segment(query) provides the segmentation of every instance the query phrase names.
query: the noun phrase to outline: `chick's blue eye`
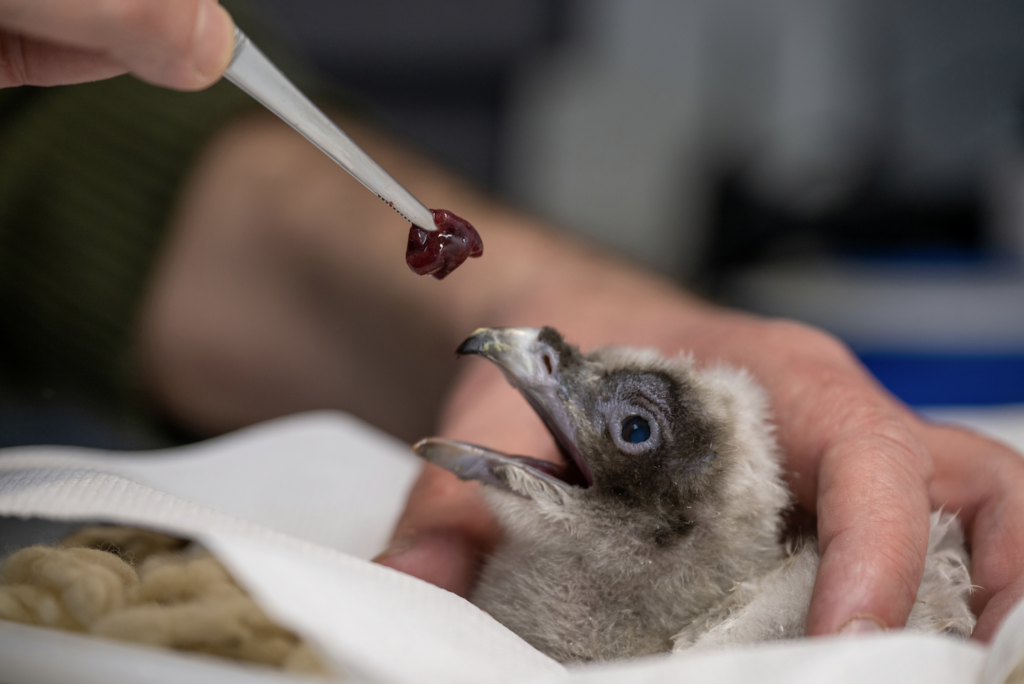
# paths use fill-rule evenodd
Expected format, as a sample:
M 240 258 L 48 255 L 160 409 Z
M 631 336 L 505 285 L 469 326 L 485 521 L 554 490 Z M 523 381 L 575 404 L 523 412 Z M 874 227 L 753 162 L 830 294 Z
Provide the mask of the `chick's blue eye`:
M 623 422 L 621 436 L 624 441 L 635 444 L 646 442 L 651 437 L 651 430 L 648 421 L 639 416 L 630 416 Z

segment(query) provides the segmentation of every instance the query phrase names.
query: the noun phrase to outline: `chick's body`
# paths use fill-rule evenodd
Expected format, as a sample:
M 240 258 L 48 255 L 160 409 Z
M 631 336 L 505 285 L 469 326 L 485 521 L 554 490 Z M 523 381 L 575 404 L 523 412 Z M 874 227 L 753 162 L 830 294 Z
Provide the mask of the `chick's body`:
M 698 369 L 688 356 L 667 360 L 654 352 L 608 347 L 584 355 L 549 328 L 479 330 L 459 351 L 481 355 L 495 362 L 538 412 L 561 448 L 567 464 L 559 470 L 536 461 L 446 440 L 426 440 L 415 447 L 420 455 L 467 478 L 482 480 L 484 495 L 502 527 L 503 539 L 484 568 L 471 600 L 534 646 L 562 662 L 593 661 L 802 635 L 818 558 L 814 541 L 792 550 L 783 541 L 782 513 L 790 504 L 764 393 L 747 372 L 724 366 Z M 966 601 L 969 588 L 962 537 L 953 517 L 935 515 L 924 584 L 910 626 L 968 635 L 974 624 Z

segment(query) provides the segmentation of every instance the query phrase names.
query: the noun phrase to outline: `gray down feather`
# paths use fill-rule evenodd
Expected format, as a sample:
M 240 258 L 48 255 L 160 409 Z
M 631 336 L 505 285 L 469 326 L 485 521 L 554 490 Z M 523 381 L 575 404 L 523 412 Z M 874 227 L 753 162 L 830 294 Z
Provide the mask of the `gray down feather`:
M 416 453 L 466 479 L 478 479 L 504 534 L 484 568 L 472 601 L 537 648 L 562 662 L 597 661 L 802 636 L 819 557 L 815 541 L 786 542 L 782 513 L 792 504 L 782 473 L 765 393 L 747 372 L 727 366 L 698 367 L 688 355 L 667 360 L 654 351 L 604 347 L 584 355 L 552 329 L 480 329 L 460 347 L 459 353 L 481 355 L 498 365 L 544 420 L 566 461 L 560 466 L 450 440 L 428 439 L 416 444 Z M 962 532 L 955 516 L 936 512 L 933 516 L 925 573 L 907 628 L 969 637 L 975 621 L 968 607 L 970 582 Z

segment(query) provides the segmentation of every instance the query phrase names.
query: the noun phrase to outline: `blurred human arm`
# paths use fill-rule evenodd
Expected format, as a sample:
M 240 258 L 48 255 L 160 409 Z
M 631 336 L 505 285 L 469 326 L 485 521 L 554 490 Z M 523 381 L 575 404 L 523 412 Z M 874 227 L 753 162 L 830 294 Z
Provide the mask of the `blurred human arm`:
M 440 433 L 516 453 L 559 458 L 539 420 L 489 364 L 455 364 L 451 354 L 463 337 L 479 326 L 552 324 L 584 347 L 607 343 L 657 347 L 668 354 L 691 349 L 701 362 L 725 361 L 751 369 L 770 393 L 793 492 L 802 507 L 816 515 L 823 556 L 807 626 L 811 634 L 838 632 L 857 617 L 888 627 L 902 626 L 911 608 L 923 568 L 930 510 L 941 505 L 961 513 L 973 550 L 979 637 L 988 638 L 1024 586 L 1024 461 L 1009 449 L 965 432 L 927 425 L 878 386 L 839 341 L 806 326 L 757 318 L 707 305 L 669 283 L 548 230 L 538 222 L 495 203 L 445 172 L 352 121 L 344 128 L 416 195 L 463 215 L 480 229 L 486 252 L 441 283 L 412 276 L 402 261 L 408 225 L 297 135 L 267 116 L 255 116 L 224 131 L 204 153 L 182 196 L 171 242 L 149 297 L 142 337 L 151 391 L 165 409 L 196 432 L 212 434 L 292 411 L 329 407 L 345 409 L 409 440 L 435 433 L 440 405 Z M 469 594 L 482 555 L 495 543 L 499 534 L 475 487 L 428 465 L 413 492 L 391 548 L 380 561 L 463 595 Z
M 171 2 L 147 0 L 0 0 L 0 87 L 24 85 L 58 85 L 96 80 L 130 72 L 149 83 L 184 90 L 194 90 L 209 86 L 219 78 L 229 62 L 233 46 L 233 23 L 228 13 L 213 0 L 175 0 Z

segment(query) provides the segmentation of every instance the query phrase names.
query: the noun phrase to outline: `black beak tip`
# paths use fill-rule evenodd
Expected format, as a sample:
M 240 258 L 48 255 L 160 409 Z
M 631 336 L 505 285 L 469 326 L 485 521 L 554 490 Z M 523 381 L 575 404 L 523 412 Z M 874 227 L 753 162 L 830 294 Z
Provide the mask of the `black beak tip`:
M 483 335 L 479 332 L 472 335 L 462 342 L 455 352 L 456 356 L 473 355 L 477 355 L 481 353 L 482 349 L 482 339 Z

